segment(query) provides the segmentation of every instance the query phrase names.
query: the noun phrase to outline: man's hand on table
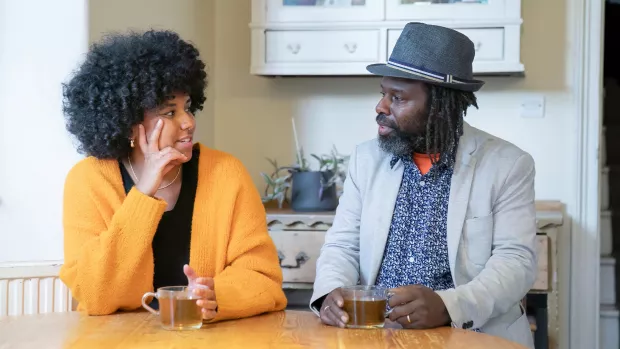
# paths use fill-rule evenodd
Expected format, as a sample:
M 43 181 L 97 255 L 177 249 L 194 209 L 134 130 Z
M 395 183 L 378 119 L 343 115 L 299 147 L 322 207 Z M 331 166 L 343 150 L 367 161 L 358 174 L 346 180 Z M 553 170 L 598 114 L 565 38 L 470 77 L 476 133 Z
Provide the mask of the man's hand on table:
M 451 320 L 449 314 L 441 297 L 430 288 L 420 285 L 409 285 L 396 288 L 389 290 L 393 294 L 388 303 L 392 310 L 389 316 L 389 320 L 400 324 L 403 328 L 418 329 L 426 329 L 440 327 L 449 324 Z
M 342 294 L 339 287 L 328 294 L 322 304 L 320 311 L 320 318 L 323 323 L 327 325 L 340 327 L 344 328 L 349 319 L 347 314 L 342 309 L 344 302 Z

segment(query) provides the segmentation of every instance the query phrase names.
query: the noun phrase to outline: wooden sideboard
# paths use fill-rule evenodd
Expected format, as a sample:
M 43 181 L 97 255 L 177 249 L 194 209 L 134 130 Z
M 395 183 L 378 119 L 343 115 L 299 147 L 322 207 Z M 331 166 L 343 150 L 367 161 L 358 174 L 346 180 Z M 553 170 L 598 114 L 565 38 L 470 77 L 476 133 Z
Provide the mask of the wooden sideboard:
M 559 339 L 559 324 L 560 320 L 558 278 L 558 237 L 562 230 L 563 218 L 563 208 L 560 202 L 553 201 L 537 201 L 536 207 L 538 250 L 538 275 L 533 287 L 525 301 L 535 330 L 536 349 L 557 348 Z M 269 232 L 277 247 L 284 278 L 283 288 L 288 291 L 312 291 L 316 270 L 316 261 L 319 255 L 327 231 L 333 222 L 335 212 L 299 213 L 288 210 L 267 209 L 267 220 Z

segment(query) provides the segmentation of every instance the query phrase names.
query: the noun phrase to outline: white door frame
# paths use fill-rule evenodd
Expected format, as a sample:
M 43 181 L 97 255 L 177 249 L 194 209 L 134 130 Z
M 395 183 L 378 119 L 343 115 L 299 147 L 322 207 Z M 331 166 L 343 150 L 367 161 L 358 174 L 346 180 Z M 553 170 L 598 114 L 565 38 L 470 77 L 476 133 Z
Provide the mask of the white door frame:
M 600 245 L 599 222 L 600 218 L 599 181 L 601 165 L 599 161 L 599 148 L 602 120 L 602 94 L 604 7 L 604 0 L 573 0 L 573 9 L 575 74 L 573 84 L 577 118 L 576 131 L 577 139 L 575 153 L 576 187 L 575 208 L 571 228 L 571 265 L 569 327 L 569 341 L 571 349 L 591 348 L 599 349 L 599 320 L 600 312 L 599 293 Z

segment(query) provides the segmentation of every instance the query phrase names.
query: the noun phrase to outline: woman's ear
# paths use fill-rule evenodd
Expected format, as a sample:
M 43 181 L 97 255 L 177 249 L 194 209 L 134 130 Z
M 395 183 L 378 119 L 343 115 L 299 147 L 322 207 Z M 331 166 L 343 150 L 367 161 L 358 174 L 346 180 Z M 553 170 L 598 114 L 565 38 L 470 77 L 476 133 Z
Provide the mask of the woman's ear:
M 131 148 L 137 147 L 138 145 L 139 139 L 138 141 L 139 133 L 139 125 L 141 124 L 137 124 L 133 126 L 132 125 L 131 132 L 129 138 L 129 140 Z

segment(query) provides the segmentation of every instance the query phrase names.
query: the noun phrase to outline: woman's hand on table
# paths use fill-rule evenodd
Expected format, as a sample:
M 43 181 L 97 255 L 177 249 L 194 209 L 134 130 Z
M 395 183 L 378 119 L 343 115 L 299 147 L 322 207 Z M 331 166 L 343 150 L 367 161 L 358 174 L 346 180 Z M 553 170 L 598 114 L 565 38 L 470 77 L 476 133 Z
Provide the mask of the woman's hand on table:
M 198 277 L 194 270 L 188 265 L 184 265 L 183 270 L 188 279 L 188 286 L 193 288 L 193 294 L 201 299 L 197 300 L 197 305 L 202 308 L 202 316 L 203 320 L 212 320 L 217 314 L 217 309 L 218 307 L 216 299 L 214 280 L 210 277 Z

